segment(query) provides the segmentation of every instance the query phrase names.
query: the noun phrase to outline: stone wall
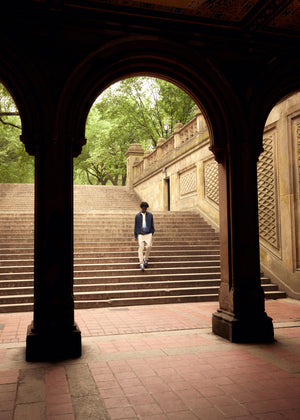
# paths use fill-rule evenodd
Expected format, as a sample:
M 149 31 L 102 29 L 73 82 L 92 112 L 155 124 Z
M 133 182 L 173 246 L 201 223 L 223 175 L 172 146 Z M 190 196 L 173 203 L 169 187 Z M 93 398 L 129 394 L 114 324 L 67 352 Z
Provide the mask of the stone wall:
M 268 117 L 265 127 L 263 141 L 264 150 L 258 161 L 258 198 L 260 237 L 260 248 L 261 262 L 264 272 L 271 277 L 291 296 L 300 299 L 300 203 L 299 198 L 300 186 L 300 92 L 276 104 Z
M 267 120 L 264 131 L 263 142 L 264 151 L 260 155 L 257 166 L 261 266 L 265 274 L 272 278 L 289 296 L 300 299 L 300 133 L 300 92 L 275 105 Z M 157 148 L 152 152 L 144 152 L 140 145 L 131 145 L 127 154 L 128 185 L 136 191 L 142 199 L 148 201 L 152 210 L 156 211 L 165 210 L 179 211 L 184 210 L 197 211 L 218 230 L 219 224 L 219 198 L 218 165 L 209 149 L 209 135 L 203 115 L 198 111 L 194 119 L 184 127 L 180 123 L 175 126 L 174 133 L 167 141 L 159 139 Z

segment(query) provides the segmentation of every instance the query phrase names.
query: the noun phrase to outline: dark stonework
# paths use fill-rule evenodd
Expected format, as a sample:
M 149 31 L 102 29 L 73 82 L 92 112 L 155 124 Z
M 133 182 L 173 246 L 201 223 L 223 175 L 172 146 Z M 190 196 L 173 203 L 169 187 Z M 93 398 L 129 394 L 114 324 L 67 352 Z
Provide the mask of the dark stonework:
M 235 316 L 220 309 L 212 315 L 212 332 L 232 342 L 241 343 L 248 343 L 271 342 L 274 340 L 274 334 L 272 320 L 265 312 L 259 318 L 249 315 L 249 317 L 241 319 L 236 318 Z
M 57 138 L 55 142 L 48 138 L 39 137 L 35 155 L 36 166 L 35 199 L 35 261 L 34 284 L 34 316 L 32 324 L 28 326 L 26 345 L 26 360 L 33 361 L 79 357 L 81 353 L 81 333 L 74 321 L 73 274 L 73 210 L 72 143 L 63 138 Z
M 28 326 L 26 342 L 26 361 L 32 362 L 52 360 L 61 360 L 71 358 L 76 358 L 80 357 L 82 353 L 81 344 L 81 333 L 76 324 L 74 324 L 72 328 L 68 330 L 58 328 L 54 330 L 44 330 L 40 332 L 35 331 L 33 323 Z
M 248 143 L 245 133 L 243 145 L 236 143 L 231 154 L 226 152 L 219 164 L 220 236 L 221 248 L 221 281 L 219 293 L 219 299 L 220 309 L 212 316 L 212 329 L 215 334 L 234 342 L 259 342 L 264 341 L 269 342 L 274 339 L 272 319 L 266 315 L 264 305 L 264 293 L 260 283 L 260 269 L 258 225 L 256 165 L 259 142 L 252 142 L 251 136 Z M 218 158 L 222 157 L 218 153 Z

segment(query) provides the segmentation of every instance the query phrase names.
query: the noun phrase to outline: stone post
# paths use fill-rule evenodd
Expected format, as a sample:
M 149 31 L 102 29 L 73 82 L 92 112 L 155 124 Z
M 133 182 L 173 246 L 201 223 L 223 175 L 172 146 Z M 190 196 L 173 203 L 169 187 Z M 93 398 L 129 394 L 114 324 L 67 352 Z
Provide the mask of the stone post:
M 26 348 L 26 361 L 34 361 L 79 357 L 81 353 L 81 333 L 74 321 L 73 276 L 73 188 L 72 147 L 70 143 L 61 138 L 53 140 L 48 138 L 40 138 L 35 151 L 35 261 L 34 284 L 34 316 L 32 324 L 28 326 Z
M 205 132 L 206 130 L 207 132 L 207 127 L 205 119 L 203 115 L 199 109 L 197 107 L 196 116 L 195 114 L 197 121 L 197 132 L 200 133 L 200 134 Z
M 159 138 L 157 142 L 156 148 L 157 154 L 156 153 L 156 158 L 158 161 L 162 159 L 162 151 L 161 147 L 165 141 L 165 139 L 163 138 Z
M 174 147 L 175 149 L 179 147 L 180 147 L 181 143 L 180 130 L 182 129 L 183 125 L 182 123 L 178 122 L 174 127 Z
M 142 160 L 145 152 L 141 145 L 136 143 L 134 144 L 130 144 L 130 145 L 127 152 L 126 151 L 127 165 L 127 186 L 131 189 L 133 189 L 134 177 L 134 165 Z
M 233 342 L 247 342 L 272 341 L 274 337 L 272 321 L 265 312 L 264 303 L 264 293 L 260 283 L 259 235 L 258 226 L 257 191 L 257 179 L 256 164 L 258 154 L 252 142 L 248 143 L 237 143 L 229 149 L 224 147 L 223 151 L 211 148 L 219 162 L 220 220 L 221 264 L 221 282 L 219 296 L 219 310 L 213 314 L 212 324 L 213 332 Z

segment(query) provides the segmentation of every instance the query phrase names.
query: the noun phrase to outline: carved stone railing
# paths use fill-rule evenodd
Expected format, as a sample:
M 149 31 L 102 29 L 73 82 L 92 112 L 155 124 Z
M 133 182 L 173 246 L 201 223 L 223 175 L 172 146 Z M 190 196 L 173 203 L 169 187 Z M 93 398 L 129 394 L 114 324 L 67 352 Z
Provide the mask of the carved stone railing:
M 140 145 L 136 144 L 131 144 L 126 154 L 127 160 L 127 184 L 131 189 L 138 182 L 145 177 L 149 177 L 158 170 L 164 167 L 164 165 L 180 155 L 200 146 L 204 141 L 208 141 L 208 135 L 207 126 L 204 118 L 201 112 L 198 109 L 195 118 L 185 125 L 178 123 L 175 125 L 173 135 L 167 140 L 160 138 L 157 142 L 157 148 L 153 151 L 144 151 Z

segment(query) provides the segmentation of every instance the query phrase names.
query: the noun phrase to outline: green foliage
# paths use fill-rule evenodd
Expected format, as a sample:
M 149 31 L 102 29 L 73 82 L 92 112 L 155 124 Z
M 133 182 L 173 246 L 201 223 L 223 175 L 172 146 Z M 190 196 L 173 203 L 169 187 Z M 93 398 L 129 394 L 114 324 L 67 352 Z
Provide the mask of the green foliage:
M 0 183 L 34 183 L 34 161 L 32 157 L 28 155 L 22 142 L 21 142 L 19 137 L 21 133 L 21 122 L 14 101 L 8 92 L 2 84 L 0 84 Z
M 170 125 L 169 136 L 173 133 L 174 125 L 178 122 L 185 124 L 195 116 L 196 105 L 188 95 L 176 86 L 163 80 L 146 77 L 134 77 L 122 81 L 113 85 L 100 96 L 91 108 L 87 121 L 86 128 L 87 145 L 83 148 L 83 152 L 74 162 L 74 179 L 75 183 L 87 182 L 93 184 L 126 184 L 126 161 L 125 154 L 131 143 L 139 143 L 146 149 L 155 149 L 158 138 L 166 136 L 163 126 L 166 122 Z
M 74 160 L 74 182 L 80 184 L 101 184 L 126 185 L 126 159 L 125 155 L 131 143 L 140 143 L 144 149 L 155 149 L 158 138 L 166 136 L 163 126 L 166 122 L 170 125 L 169 135 L 173 133 L 174 125 L 178 122 L 185 124 L 194 117 L 196 106 L 190 97 L 177 87 L 165 81 L 148 77 L 130 78 L 113 85 L 100 96 L 91 108 L 87 121 L 86 128 L 87 143 L 79 157 Z M 19 138 L 21 131 L 21 122 L 14 101 L 4 86 L 0 84 L 0 182 L 34 182 L 34 158 L 28 155 Z

